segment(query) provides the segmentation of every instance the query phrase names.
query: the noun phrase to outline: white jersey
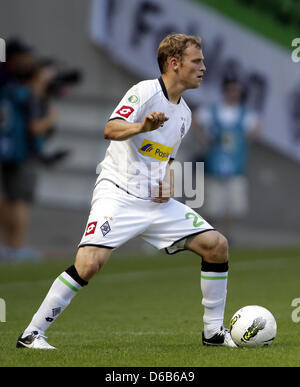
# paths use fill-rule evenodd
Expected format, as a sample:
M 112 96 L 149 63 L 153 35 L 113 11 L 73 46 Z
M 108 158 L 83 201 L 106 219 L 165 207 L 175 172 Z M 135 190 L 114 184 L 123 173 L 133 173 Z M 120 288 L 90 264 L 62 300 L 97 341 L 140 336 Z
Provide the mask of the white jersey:
M 182 96 L 177 104 L 174 104 L 169 101 L 165 86 L 161 78 L 157 79 L 143 81 L 133 86 L 125 95 L 110 117 L 110 120 L 115 119 L 123 119 L 130 123 L 143 122 L 146 115 L 155 111 L 163 112 L 169 119 L 164 125 L 156 130 L 135 135 L 126 140 L 120 141 L 111 141 L 106 153 L 104 160 L 100 163 L 101 171 L 97 181 L 105 179 L 112 181 L 121 188 L 138 197 L 148 199 L 151 195 L 151 189 L 158 185 L 157 182 L 163 179 L 165 175 L 167 165 L 170 159 L 174 159 L 182 139 L 186 134 L 190 127 L 191 123 L 191 112 Z

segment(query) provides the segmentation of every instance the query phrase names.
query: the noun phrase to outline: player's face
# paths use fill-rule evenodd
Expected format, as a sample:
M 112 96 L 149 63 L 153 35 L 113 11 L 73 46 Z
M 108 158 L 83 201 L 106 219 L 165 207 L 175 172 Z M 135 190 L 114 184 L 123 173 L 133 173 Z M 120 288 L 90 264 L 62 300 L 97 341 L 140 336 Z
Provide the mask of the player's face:
M 203 75 L 206 69 L 204 62 L 204 57 L 201 49 L 193 45 L 189 45 L 186 49 L 184 53 L 183 57 L 178 69 L 178 76 L 180 80 L 184 85 L 186 89 L 198 88 L 203 78 Z

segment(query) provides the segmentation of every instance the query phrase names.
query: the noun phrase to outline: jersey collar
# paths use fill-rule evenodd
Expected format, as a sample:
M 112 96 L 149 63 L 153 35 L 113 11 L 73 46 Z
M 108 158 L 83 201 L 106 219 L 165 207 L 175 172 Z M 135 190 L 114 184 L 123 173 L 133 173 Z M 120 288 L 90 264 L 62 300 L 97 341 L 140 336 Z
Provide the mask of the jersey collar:
M 161 76 L 160 78 L 159 76 L 158 80 L 162 89 L 164 95 L 169 102 L 169 99 L 166 87 Z M 181 99 L 181 97 L 180 97 L 177 103 L 178 104 L 180 103 Z

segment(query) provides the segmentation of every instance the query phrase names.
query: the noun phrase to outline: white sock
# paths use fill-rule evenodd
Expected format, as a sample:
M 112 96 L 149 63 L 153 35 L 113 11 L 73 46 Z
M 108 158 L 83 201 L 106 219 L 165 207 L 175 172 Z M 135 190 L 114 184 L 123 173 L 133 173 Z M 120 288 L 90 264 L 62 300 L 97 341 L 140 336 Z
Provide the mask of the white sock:
M 203 307 L 204 305 L 204 313 L 203 317 L 204 327 L 204 335 L 207 340 L 212 337 L 217 333 L 218 333 L 223 325 L 227 290 L 227 283 L 228 271 L 222 272 L 205 271 L 201 271 L 201 288 L 203 297 L 202 302 Z
M 22 337 L 29 335 L 33 331 L 37 331 L 43 335 L 48 328 L 56 319 L 62 312 L 70 303 L 73 298 L 78 292 L 82 286 L 77 283 L 67 272 L 63 272 L 54 282 L 45 298 L 40 307 L 33 317 L 29 325 L 23 333 Z

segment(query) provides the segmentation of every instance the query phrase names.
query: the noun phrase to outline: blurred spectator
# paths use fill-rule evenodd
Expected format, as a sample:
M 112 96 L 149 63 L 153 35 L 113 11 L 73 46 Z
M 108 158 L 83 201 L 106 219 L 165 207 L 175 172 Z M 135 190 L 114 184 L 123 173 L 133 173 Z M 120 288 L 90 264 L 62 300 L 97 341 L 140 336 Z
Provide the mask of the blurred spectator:
M 3 196 L 0 205 L 0 222 L 4 245 L 2 249 L 2 257 L 18 261 L 29 259 L 37 259 L 40 254 L 25 245 L 28 224 L 30 204 L 34 198 L 37 175 L 37 166 L 36 161 L 41 152 L 45 137 L 52 129 L 56 121 L 57 115 L 49 103 L 47 92 L 49 85 L 55 75 L 53 69 L 35 62 L 27 56 L 25 61 L 23 53 L 18 61 L 14 54 L 14 61 L 6 69 L 8 69 L 7 76 L 3 85 L 0 90 L 0 149 L 1 175 Z
M 6 62 L 0 64 L 0 89 L 6 84 L 14 81 L 17 79 L 19 72 L 22 72 L 23 67 L 34 63 L 35 59 L 33 55 L 33 49 L 25 43 L 18 39 L 14 38 L 7 41 L 6 48 Z
M 246 215 L 248 208 L 248 190 L 246 174 L 248 155 L 248 141 L 259 135 L 260 125 L 258 117 L 255 113 L 248 110 L 244 101 L 245 91 L 242 84 L 235 75 L 231 74 L 223 78 L 222 91 L 223 97 L 221 101 L 212 104 L 211 106 L 197 109 L 194 115 L 195 125 L 200 136 L 206 138 L 206 148 L 200 159 L 205 162 L 205 194 L 203 211 L 208 219 L 213 219 L 232 242 L 232 226 L 233 220 Z M 203 145 L 203 138 L 201 140 Z

